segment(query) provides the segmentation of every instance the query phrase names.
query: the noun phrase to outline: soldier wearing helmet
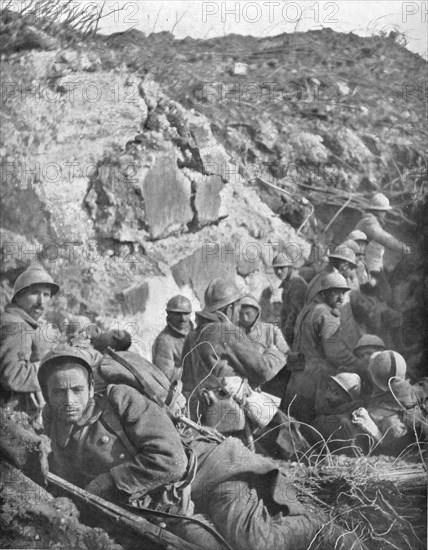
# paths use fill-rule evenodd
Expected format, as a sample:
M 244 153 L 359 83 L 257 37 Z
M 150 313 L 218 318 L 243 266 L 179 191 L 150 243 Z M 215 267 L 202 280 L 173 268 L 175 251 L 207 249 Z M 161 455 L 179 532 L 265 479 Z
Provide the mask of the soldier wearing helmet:
M 314 297 L 311 302 L 307 303 L 297 318 L 293 351 L 305 355 L 305 367 L 301 370 L 295 370 L 291 375 L 287 389 L 284 403 L 286 407 L 291 404 L 291 414 L 299 420 L 308 421 L 314 419 L 314 400 L 316 392 L 325 382 L 327 376 L 336 374 L 339 368 L 343 367 L 351 372 L 362 367 L 362 362 L 355 357 L 345 344 L 339 309 L 343 302 L 344 295 L 349 289 L 345 278 L 337 272 L 331 272 L 319 277 L 316 285 L 312 290 Z
M 274 346 L 284 354 L 284 365 L 289 351 L 289 347 L 286 342 L 280 330 L 276 326 L 271 323 L 265 323 L 260 320 L 261 309 L 259 304 L 255 297 L 248 294 L 243 297 L 240 302 L 240 306 L 238 326 L 242 328 L 247 337 L 263 352 L 264 350 Z
M 162 512 L 162 520 L 169 530 L 201 549 L 226 548 L 198 523 L 191 522 L 193 511 L 206 515 L 231 546 L 256 550 L 262 543 L 272 550 L 286 548 L 306 548 L 315 538 L 324 547 L 333 547 L 337 541 L 350 538 L 349 545 L 354 538 L 339 528 L 322 529 L 328 518 L 323 514 L 308 510 L 297 498 L 294 488 L 273 462 L 250 452 L 237 438 L 228 438 L 219 444 L 214 438 L 192 438 L 189 431 L 181 436 L 163 409 L 134 388 L 124 384 L 109 384 L 104 393 L 94 393 L 91 360 L 84 349 L 74 346 L 60 346 L 43 358 L 39 372 L 39 382 L 47 403 L 44 412 L 45 433 L 50 437 L 52 452 L 49 463 L 51 472 L 97 496 L 119 504 L 132 504 L 139 508 Z M 356 541 L 355 550 L 363 550 Z M 237 492 L 247 498 L 236 498 Z
M 353 305 L 358 296 L 359 285 L 356 271 L 357 265 L 356 255 L 353 249 L 341 243 L 333 252 L 328 255 L 329 263 L 324 270 L 320 273 L 310 282 L 305 298 L 305 303 L 309 303 L 316 297 L 318 285 L 322 277 L 329 273 L 339 273 L 345 278 L 350 291 L 345 294 L 343 301 L 339 308 L 341 317 L 342 338 L 351 354 L 354 347 L 361 335 L 361 331 L 358 323 L 354 316 Z
M 357 266 L 357 262 L 355 253 L 352 249 L 345 245 L 339 245 L 334 251 L 328 255 L 329 263 L 325 268 L 325 269 L 316 275 L 309 284 L 307 290 L 305 297 L 305 303 L 308 303 L 313 300 L 316 295 L 319 282 L 326 274 L 333 273 L 339 273 L 346 279 L 347 283 L 351 283 L 352 276 L 355 272 Z
M 410 247 L 399 241 L 384 229 L 387 212 L 392 210 L 388 199 L 383 193 L 376 193 L 367 205 L 365 213 L 354 229 L 362 232 L 367 236 L 369 243 L 365 252 L 367 259 L 371 264 L 371 270 L 376 271 L 383 271 L 383 257 L 385 248 L 406 255 L 411 253 Z
M 40 264 L 32 264 L 17 278 L 14 285 L 11 303 L 6 306 L 1 322 L 0 349 L 0 398 L 1 406 L 26 413 L 33 419 L 44 404 L 37 377 L 39 361 L 50 345 L 54 345 L 55 341 L 46 330 L 47 326 L 43 326 L 41 320 L 46 306 L 51 297 L 58 292 L 59 287 Z
M 279 318 L 279 325 L 288 344 L 291 346 L 294 338 L 294 327 L 297 316 L 303 307 L 307 286 L 306 281 L 299 275 L 294 262 L 283 253 L 275 256 L 272 264 L 276 275 L 281 281 L 279 288 L 282 289 L 282 303 Z
M 358 230 L 353 230 L 348 236 L 346 241 L 343 242 L 341 246 L 345 245 L 353 249 L 355 253 L 357 266 L 356 270 L 359 286 L 367 283 L 370 277 L 369 269 L 367 263 L 365 256 L 365 251 L 367 247 L 368 243 L 368 239 L 366 235 L 362 231 Z
M 250 384 L 255 387 L 272 379 L 284 365 L 284 355 L 273 344 L 263 351 L 254 343 L 247 336 L 236 324 L 239 318 L 240 303 L 243 293 L 233 282 L 220 278 L 215 278 L 209 284 L 205 292 L 205 308 L 196 314 L 197 327 L 187 336 L 183 350 L 183 388 L 185 396 L 189 398 L 189 406 L 192 419 L 198 420 L 198 410 L 204 423 L 209 423 L 209 408 L 213 403 L 220 389 L 218 380 L 224 377 L 236 376 L 248 379 Z M 241 425 L 236 431 L 243 430 Z
M 418 402 L 417 397 L 411 385 L 405 380 L 407 368 L 405 359 L 397 352 L 390 350 L 376 352 L 370 357 L 368 371 L 372 379 L 374 389 L 370 398 L 367 410 L 379 429 L 382 436 L 382 451 L 393 454 L 397 454 L 414 441 L 415 429 L 419 429 L 424 424 Z
M 121 500 L 127 502 L 143 497 L 156 508 L 156 499 L 149 496 L 167 484 L 173 484 L 185 478 L 188 460 L 179 435 L 166 413 L 147 397 L 128 385 L 120 384 L 109 384 L 104 393 L 94 393 L 94 381 L 91 355 L 86 348 L 78 346 L 60 345 L 47 354 L 40 363 L 38 378 L 46 403 L 43 413 L 45 434 L 50 437 L 52 452 L 50 463 L 51 471 L 70 482 L 108 500 Z
M 325 386 L 317 392 L 315 405 L 316 417 L 310 424 L 317 430 L 310 432 L 312 436 L 311 441 L 317 443 L 327 444 L 329 451 L 354 456 L 357 447 L 364 453 L 368 452 L 370 440 L 367 436 L 368 429 L 364 429 L 353 421 L 356 410 L 361 416 L 364 403 L 360 400 L 361 380 L 357 374 L 348 372 L 342 372 L 327 378 Z M 370 428 L 377 433 L 377 429 L 372 420 Z
M 369 400 L 373 387 L 372 380 L 368 372 L 369 359 L 373 353 L 387 349 L 386 348 L 384 341 L 376 335 L 370 334 L 365 334 L 359 339 L 352 353 L 364 364 L 364 367 L 356 372 L 361 377 L 361 395 L 362 399 L 365 403 Z
M 167 323 L 166 327 L 160 332 L 156 338 L 152 348 L 152 363 L 161 370 L 169 380 L 173 383 L 181 379 L 182 369 L 182 352 L 185 339 L 187 335 L 193 326 L 190 319 L 192 308 L 190 301 L 184 295 L 176 295 L 169 300 L 166 307 L 167 317 L 166 319 Z

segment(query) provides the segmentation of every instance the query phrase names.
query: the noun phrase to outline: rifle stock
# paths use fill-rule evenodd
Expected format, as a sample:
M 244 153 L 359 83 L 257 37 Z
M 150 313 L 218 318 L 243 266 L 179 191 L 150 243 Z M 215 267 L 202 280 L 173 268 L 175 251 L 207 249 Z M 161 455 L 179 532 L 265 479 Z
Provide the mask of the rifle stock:
M 76 497 L 83 503 L 92 505 L 100 512 L 106 516 L 124 525 L 134 533 L 154 542 L 161 548 L 168 550 L 200 550 L 199 547 L 154 524 L 142 517 L 134 514 L 117 505 L 91 494 L 84 490 L 49 472 L 46 477 L 46 481 Z

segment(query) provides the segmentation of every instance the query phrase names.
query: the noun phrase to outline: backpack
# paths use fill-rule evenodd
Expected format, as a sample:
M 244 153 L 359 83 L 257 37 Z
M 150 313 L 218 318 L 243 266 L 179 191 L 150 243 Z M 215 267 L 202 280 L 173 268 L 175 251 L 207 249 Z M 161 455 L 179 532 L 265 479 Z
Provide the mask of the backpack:
M 173 414 L 178 413 L 182 411 L 186 403 L 185 397 L 181 394 L 182 386 L 181 381 L 177 381 L 171 384 L 167 377 L 155 366 L 146 359 L 135 353 L 127 351 L 121 352 L 114 352 L 109 349 L 95 369 L 94 372 L 97 388 L 101 389 L 102 385 L 106 386 L 112 384 L 124 384 L 132 387 L 141 393 L 143 393 L 162 408 L 166 406 Z

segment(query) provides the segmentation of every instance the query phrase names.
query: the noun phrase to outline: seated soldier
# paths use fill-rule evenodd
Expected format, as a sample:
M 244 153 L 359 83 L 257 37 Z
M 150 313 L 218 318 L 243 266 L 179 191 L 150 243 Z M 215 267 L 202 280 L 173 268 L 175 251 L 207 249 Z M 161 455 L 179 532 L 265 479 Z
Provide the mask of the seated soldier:
M 361 337 L 353 351 L 354 355 L 364 363 L 364 368 L 360 368 L 357 373 L 360 376 L 362 385 L 361 390 L 361 394 L 362 400 L 366 403 L 369 399 L 373 389 L 372 381 L 368 371 L 370 357 L 376 352 L 385 350 L 386 348 L 385 344 L 382 339 L 375 335 L 370 334 L 366 334 Z
M 249 340 L 259 347 L 262 352 L 275 345 L 279 351 L 283 353 L 285 358 L 289 352 L 289 348 L 280 329 L 275 325 L 271 323 L 267 323 L 260 320 L 261 308 L 256 298 L 251 295 L 246 295 L 241 299 L 238 326 L 242 328 Z
M 193 325 L 190 319 L 192 308 L 190 301 L 184 296 L 180 295 L 176 295 L 169 300 L 166 307 L 167 317 L 167 326 L 160 332 L 156 338 L 152 348 L 152 363 L 161 370 L 169 380 L 173 383 L 181 379 L 182 371 L 182 352 L 185 339 Z
M 0 406 L 28 414 L 31 420 L 37 420 L 44 403 L 43 398 L 37 378 L 37 372 L 40 359 L 55 344 L 44 330 L 41 320 L 48 302 L 59 290 L 58 286 L 40 264 L 32 264 L 15 281 L 11 303 L 7 305 L 1 319 L 0 348 Z
M 363 407 L 363 403 L 360 399 L 361 381 L 359 376 L 354 373 L 342 372 L 328 378 L 326 387 L 317 392 L 315 407 L 316 416 L 310 425 L 316 430 L 309 430 L 307 438 L 314 442 L 322 442 L 327 445 L 329 451 L 353 456 L 360 454 L 357 450 L 366 454 L 370 447 L 370 441 L 365 431 L 353 421 L 355 411 Z M 372 424 L 372 429 L 376 427 Z
M 214 426 L 222 433 L 240 432 L 244 429 L 245 419 L 233 399 L 225 394 L 224 381 L 228 378 L 235 377 L 248 380 L 251 387 L 255 388 L 274 378 L 285 364 L 285 356 L 273 344 L 268 348 L 263 350 L 249 339 L 236 324 L 239 318 L 240 301 L 243 296 L 242 291 L 232 282 L 216 277 L 209 284 L 205 292 L 205 308 L 196 314 L 197 327 L 187 336 L 183 350 L 183 391 L 188 402 L 191 419 L 196 421 L 201 420 L 204 425 Z
M 323 549 L 364 549 L 353 534 L 344 532 L 329 522 L 324 514 L 304 507 L 297 499 L 294 488 L 272 461 L 249 452 L 236 438 L 229 438 L 220 443 L 206 436 L 193 437 L 187 433 L 183 440 L 164 410 L 135 389 L 126 385 L 109 385 L 104 394 L 94 394 L 92 369 L 83 349 L 64 346 L 49 353 L 40 364 L 39 380 L 47 404 L 44 411 L 46 433 L 51 437 L 52 454 L 50 466 L 54 473 L 98 496 L 120 503 L 133 504 L 148 511 L 163 511 L 162 519 L 171 531 L 207 550 L 225 549 L 225 544 L 199 526 L 188 529 L 196 503 L 196 511 L 207 515 L 230 546 L 237 550 L 257 550 L 261 548 L 272 550 L 305 550 L 317 540 Z M 183 518 L 168 518 L 170 512 Z
M 260 307 L 258 301 L 251 295 L 246 295 L 241 299 L 240 304 L 238 327 L 242 328 L 248 339 L 259 348 L 261 353 L 274 346 L 284 355 L 284 366 L 274 378 L 261 386 L 263 391 L 276 396 L 282 399 L 289 376 L 285 369 L 287 358 L 290 350 L 279 328 L 271 323 L 260 322 Z M 299 432 L 298 424 L 291 422 L 284 412 L 278 410 L 266 427 L 261 430 L 257 430 L 257 439 L 263 447 L 263 449 L 276 458 L 289 459 L 296 456 L 297 452 L 305 452 L 309 447 Z
M 373 382 L 374 388 L 367 407 L 368 412 L 379 429 L 377 437 L 381 444 L 382 451 L 391 454 L 398 454 L 415 441 L 415 431 L 426 429 L 426 420 L 414 389 L 405 379 L 406 371 L 406 363 L 403 357 L 395 351 L 385 350 L 373 354 L 370 359 L 368 370 Z

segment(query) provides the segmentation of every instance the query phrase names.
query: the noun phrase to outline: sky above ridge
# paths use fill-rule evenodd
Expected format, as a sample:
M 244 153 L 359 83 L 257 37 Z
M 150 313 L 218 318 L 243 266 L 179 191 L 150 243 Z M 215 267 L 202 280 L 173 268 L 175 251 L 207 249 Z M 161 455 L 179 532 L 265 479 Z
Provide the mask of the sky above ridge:
M 178 38 L 189 36 L 195 38 L 210 38 L 232 33 L 257 36 L 271 36 L 286 32 L 299 32 L 329 27 L 338 32 L 352 32 L 364 36 L 393 32 L 405 35 L 408 49 L 427 58 L 428 1 L 378 0 L 341 0 L 331 1 L 325 0 L 229 1 L 179 0 L 140 0 L 130 1 L 105 1 L 104 14 L 121 7 L 122 9 L 100 20 L 100 32 L 108 34 L 134 28 L 148 34 L 152 32 L 170 31 Z M 80 6 L 86 2 L 90 6 L 101 5 L 101 0 L 91 1 L 84 0 L 79 2 Z

